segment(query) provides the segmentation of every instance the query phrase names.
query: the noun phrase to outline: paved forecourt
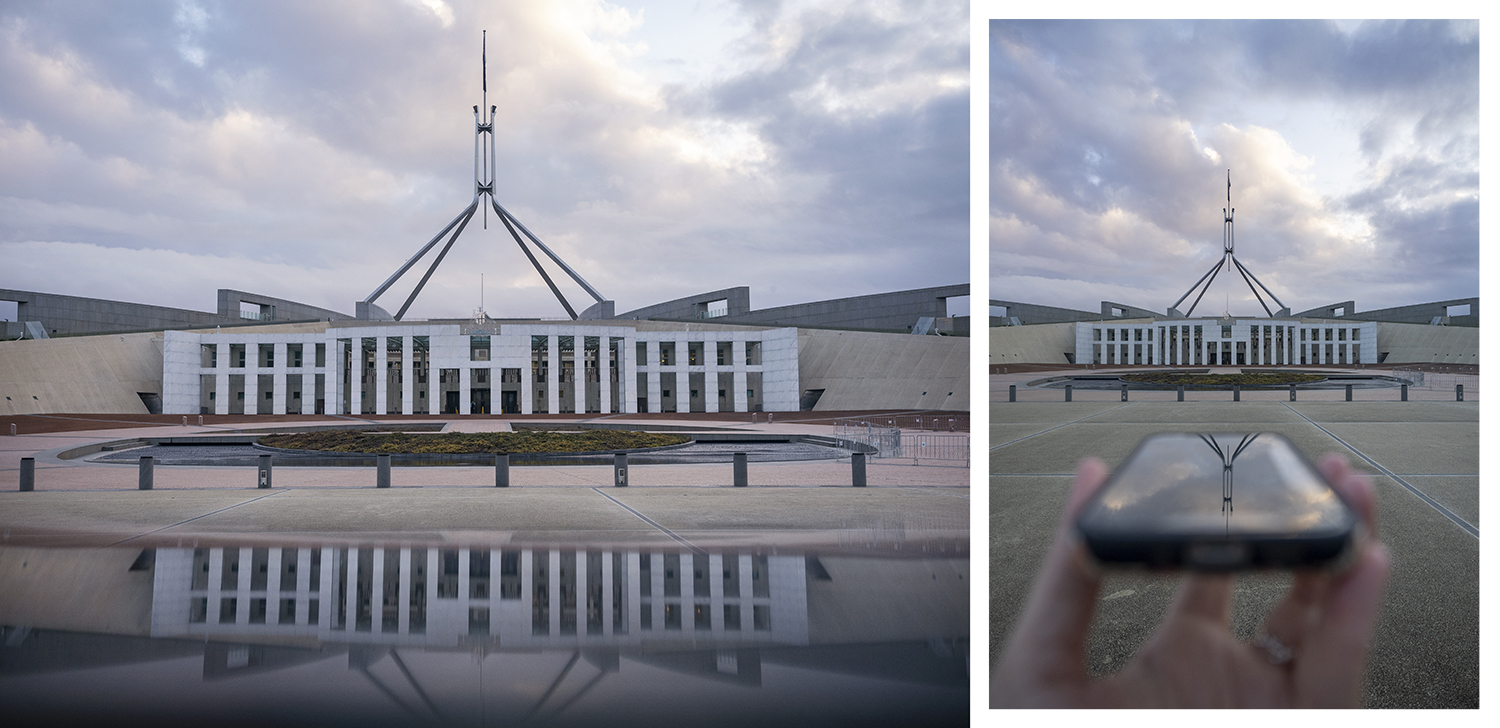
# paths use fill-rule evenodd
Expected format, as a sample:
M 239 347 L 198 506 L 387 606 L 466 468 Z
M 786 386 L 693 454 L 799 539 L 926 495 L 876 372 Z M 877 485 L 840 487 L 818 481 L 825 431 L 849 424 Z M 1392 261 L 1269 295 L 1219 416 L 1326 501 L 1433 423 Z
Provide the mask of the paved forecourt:
M 73 546 L 156 545 L 220 540 L 282 542 L 291 539 L 367 541 L 377 539 L 493 542 L 498 534 L 518 544 L 690 544 L 694 546 L 780 545 L 825 547 L 847 543 L 884 544 L 896 550 L 946 547 L 968 539 L 969 468 L 956 464 L 928 465 L 872 460 L 866 464 L 868 488 L 853 488 L 850 459 L 749 463 L 749 488 L 734 488 L 732 463 L 629 466 L 630 487 L 612 487 L 612 466 L 514 466 L 510 471 L 512 488 L 495 488 L 493 467 L 393 467 L 390 489 L 376 489 L 374 467 L 273 468 L 273 489 L 257 489 L 255 467 L 155 467 L 153 491 L 139 491 L 137 465 L 94 463 L 85 458 L 59 459 L 58 454 L 84 445 L 120 439 L 211 433 L 215 428 L 175 426 L 41 433 L 0 438 L 0 544 Z M 792 423 L 741 427 L 754 432 L 822 434 L 831 427 Z M 17 492 L 21 457 L 35 457 L 35 492 Z
M 1082 457 L 1099 457 L 1113 470 L 1147 434 L 1175 431 L 1233 432 L 1270 431 L 1286 436 L 1314 460 L 1325 452 L 1340 452 L 1375 482 L 1381 536 L 1393 558 L 1392 576 L 1375 637 L 1365 699 L 1370 707 L 1474 707 L 1478 706 L 1479 564 L 1479 477 L 1478 406 L 1476 402 L 1400 401 L 1190 401 L 1134 401 L 1007 402 L 1002 400 L 992 402 L 990 455 L 992 656 L 1004 645 L 1063 510 L 1076 464 Z M 1176 576 L 1121 572 L 1107 575 L 1088 650 L 1091 671 L 1102 675 L 1121 668 L 1154 630 L 1176 590 Z M 1243 638 L 1253 638 L 1264 617 L 1290 586 L 1290 574 L 1269 572 L 1245 575 L 1237 583 L 1234 611 L 1235 629 Z

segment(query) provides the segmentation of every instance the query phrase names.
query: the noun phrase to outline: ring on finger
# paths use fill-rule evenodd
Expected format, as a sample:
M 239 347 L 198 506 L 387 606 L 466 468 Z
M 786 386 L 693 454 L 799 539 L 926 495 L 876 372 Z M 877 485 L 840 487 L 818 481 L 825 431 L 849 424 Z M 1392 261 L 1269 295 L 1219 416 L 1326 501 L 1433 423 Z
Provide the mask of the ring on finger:
M 1294 656 L 1292 649 L 1270 634 L 1264 634 L 1256 638 L 1253 644 L 1261 649 L 1266 653 L 1267 659 L 1272 665 L 1282 665 L 1291 661 Z

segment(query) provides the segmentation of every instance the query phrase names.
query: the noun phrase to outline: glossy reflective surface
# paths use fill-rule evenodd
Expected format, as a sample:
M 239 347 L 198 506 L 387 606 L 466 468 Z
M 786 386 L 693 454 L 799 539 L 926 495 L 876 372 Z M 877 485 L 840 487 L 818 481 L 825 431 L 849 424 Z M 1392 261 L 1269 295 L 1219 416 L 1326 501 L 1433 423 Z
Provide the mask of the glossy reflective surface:
M 318 724 L 567 725 L 966 724 L 968 696 L 968 557 L 965 545 L 910 544 L 918 553 L 896 556 L 855 545 L 814 553 L 771 548 L 720 549 L 488 544 L 342 542 L 244 546 L 222 543 L 145 550 L 0 548 L 0 574 L 8 588 L 1 600 L 0 688 L 10 714 L 39 719 L 89 718 L 112 721 Z

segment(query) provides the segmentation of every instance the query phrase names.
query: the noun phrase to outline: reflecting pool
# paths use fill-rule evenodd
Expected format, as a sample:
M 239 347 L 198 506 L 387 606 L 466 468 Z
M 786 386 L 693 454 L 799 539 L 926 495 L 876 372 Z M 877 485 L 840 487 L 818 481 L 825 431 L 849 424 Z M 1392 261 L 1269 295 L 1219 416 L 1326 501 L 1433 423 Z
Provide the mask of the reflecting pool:
M 851 544 L 814 552 L 762 546 L 722 549 L 483 543 L 345 541 L 242 545 L 223 541 L 144 549 L 0 548 L 1 689 L 9 713 L 43 721 L 74 718 L 114 721 L 318 724 L 565 725 L 967 724 L 969 557 L 966 542 L 908 543 L 901 553 Z

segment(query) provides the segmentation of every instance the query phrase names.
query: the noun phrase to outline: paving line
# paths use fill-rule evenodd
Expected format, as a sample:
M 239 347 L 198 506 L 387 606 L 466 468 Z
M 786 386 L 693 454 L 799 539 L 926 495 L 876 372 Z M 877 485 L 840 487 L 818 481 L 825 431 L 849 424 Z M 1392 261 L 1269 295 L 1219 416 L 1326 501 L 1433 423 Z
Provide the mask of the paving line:
M 216 514 L 286 492 L 291 489 L 287 489 L 260 496 L 251 500 L 229 506 L 166 526 L 145 533 L 132 536 L 110 544 L 109 547 L 122 544 L 132 540 L 145 537 L 164 530 L 178 526 L 209 516 Z
M 1479 538 L 1479 530 L 1474 526 L 1433 499 L 1426 494 L 1339 437 L 1293 408 L 1287 403 L 1283 403 L 1288 408 L 1338 442 L 1385 475 L 1389 477 L 1477 539 Z
M 1129 405 L 1129 403 L 1125 403 L 1070 422 L 1065 423 L 1038 433 L 997 445 L 993 446 L 989 449 L 992 452 L 997 449 L 1057 430 L 1070 425 L 1087 420 Z
M 707 551 L 696 546 L 690 542 L 652 520 L 648 517 L 605 492 L 598 487 L 590 488 L 651 526 L 659 530 L 674 540 L 680 543 L 699 555 L 708 555 Z

